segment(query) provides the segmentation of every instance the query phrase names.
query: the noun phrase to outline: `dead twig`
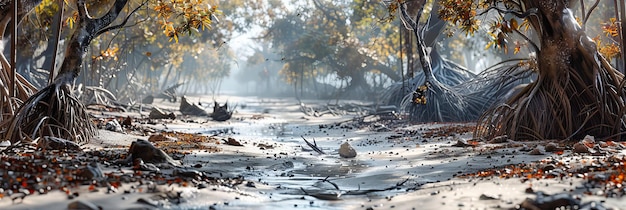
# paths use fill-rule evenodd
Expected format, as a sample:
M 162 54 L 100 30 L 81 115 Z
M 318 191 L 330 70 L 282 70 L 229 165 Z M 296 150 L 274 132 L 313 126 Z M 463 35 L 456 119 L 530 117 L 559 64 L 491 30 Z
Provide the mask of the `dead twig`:
M 340 195 L 341 197 L 341 194 L 335 193 L 310 193 L 304 190 L 304 188 L 300 187 L 301 191 L 303 191 L 305 195 L 311 196 L 321 200 L 341 200 Z
M 399 189 L 399 187 L 404 185 L 408 180 L 409 182 L 409 178 L 408 178 L 403 181 L 398 183 L 394 186 L 382 189 L 376 189 L 360 190 L 347 191 L 344 193 L 342 194 L 347 195 L 363 195 L 368 194 L 374 192 L 391 191 L 389 190 Z M 360 184 L 359 187 L 360 189 Z
M 381 189 L 375 189 L 361 190 L 359 184 L 359 188 L 358 190 L 354 190 L 348 191 L 342 193 L 337 184 L 333 183 L 328 180 L 329 177 L 325 177 L 327 178 L 320 180 L 323 182 L 327 182 L 334 186 L 335 188 L 338 192 L 325 193 L 315 192 L 316 193 L 304 191 L 304 188 L 300 187 L 301 191 L 303 191 L 306 195 L 314 197 L 321 200 L 341 200 L 341 195 L 365 195 L 373 192 L 377 192 L 388 191 L 398 189 L 402 186 L 408 181 L 411 180 L 408 178 L 401 182 L 397 183 L 393 186 L 387 188 Z
M 337 184 L 332 182 L 329 180 L 328 181 L 329 176 L 325 177 L 327 178 L 321 179 L 322 182 L 327 182 L 334 186 L 336 190 L 340 190 Z
M 308 146 L 312 148 L 315 151 L 320 154 L 325 154 L 316 144 L 314 137 L 313 140 L 313 144 L 311 143 L 306 139 L 302 136 L 301 136 Z

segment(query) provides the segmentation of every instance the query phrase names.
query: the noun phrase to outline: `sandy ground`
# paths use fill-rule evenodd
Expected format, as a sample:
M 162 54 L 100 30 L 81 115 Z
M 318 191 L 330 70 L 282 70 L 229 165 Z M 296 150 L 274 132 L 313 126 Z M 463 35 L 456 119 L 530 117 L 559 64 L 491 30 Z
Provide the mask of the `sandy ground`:
M 374 118 L 365 118 L 365 123 L 357 124 L 350 120 L 357 116 L 349 114 L 338 115 L 308 116 L 301 112 L 299 103 L 292 99 L 262 99 L 251 97 L 221 97 L 216 100 L 238 105 L 237 111 L 228 122 L 214 122 L 204 118 L 194 117 L 140 125 L 158 131 L 174 131 L 235 139 L 244 146 L 233 146 L 222 143 L 212 143 L 220 152 L 195 151 L 181 159 L 182 167 L 199 171 L 216 178 L 237 178 L 244 182 L 236 185 L 214 184 L 200 188 L 177 185 L 159 185 L 157 190 L 149 190 L 145 183 L 133 182 L 121 186 L 113 192 L 101 187 L 95 193 L 86 186 L 77 186 L 70 190 L 79 194 L 70 200 L 65 192 L 58 190 L 42 195 L 29 195 L 22 200 L 0 199 L 0 209 L 67 209 L 70 202 L 87 201 L 104 209 L 335 209 L 514 209 L 528 198 L 535 199 L 535 193 L 528 193 L 528 189 L 549 194 L 566 193 L 583 202 L 596 201 L 610 209 L 625 209 L 626 201 L 623 197 L 612 197 L 588 185 L 587 173 L 576 174 L 554 179 L 519 176 L 472 176 L 468 174 L 495 169 L 502 169 L 519 164 L 566 163 L 572 168 L 593 164 L 599 157 L 575 153 L 566 149 L 561 153 L 544 152 L 536 156 L 528 152 L 538 144 L 512 142 L 496 143 L 474 142 L 471 134 L 459 129 L 471 127 L 472 123 L 439 123 L 394 125 L 376 122 Z M 126 148 L 137 139 L 149 139 L 145 136 L 101 130 L 97 138 L 83 148 L 90 150 L 109 148 Z M 356 158 L 341 158 L 337 151 L 343 142 L 348 142 L 357 152 Z M 138 117 L 148 114 L 148 109 L 140 113 L 98 113 L 102 116 Z M 178 104 L 159 101 L 157 106 L 165 110 L 176 112 Z M 303 139 L 314 141 L 325 154 L 319 154 L 306 145 Z M 180 203 L 162 198 L 174 191 L 183 199 Z M 617 147 L 604 156 L 624 157 L 624 150 Z M 189 101 L 210 104 L 212 99 L 206 97 L 190 97 Z M 324 104 L 328 101 L 302 101 L 308 105 Z M 104 172 L 119 170 L 131 170 L 127 168 L 103 168 Z M 458 142 L 466 142 L 467 146 L 459 146 Z M 460 128 L 451 131 L 445 128 Z M 339 103 L 359 103 L 341 101 Z M 446 131 L 438 134 L 434 131 Z

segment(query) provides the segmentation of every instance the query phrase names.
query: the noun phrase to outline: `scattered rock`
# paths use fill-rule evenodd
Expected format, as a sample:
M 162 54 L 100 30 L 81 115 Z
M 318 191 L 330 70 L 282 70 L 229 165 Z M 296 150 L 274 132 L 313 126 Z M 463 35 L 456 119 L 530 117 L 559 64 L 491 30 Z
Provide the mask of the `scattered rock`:
M 128 116 L 123 120 L 122 125 L 122 126 L 129 127 L 133 126 L 132 125 L 133 120 L 132 119 L 130 116 Z
M 181 102 L 179 107 L 179 111 L 183 114 L 185 115 L 202 116 L 209 116 L 209 115 L 203 108 L 199 106 L 188 102 L 185 96 L 182 96 L 181 98 Z
M 127 160 L 129 162 L 138 158 L 139 158 L 146 162 L 151 163 L 168 163 L 175 166 L 181 165 L 174 160 L 168 155 L 160 149 L 156 148 L 153 144 L 148 141 L 141 139 L 139 139 L 131 144 L 129 151 L 129 156 Z
M 553 164 L 548 164 L 543 167 L 542 168 L 543 171 L 546 172 L 550 171 L 555 169 L 557 167 Z
M 582 141 L 581 139 L 581 143 L 585 144 L 587 147 L 592 148 L 594 146 L 596 142 L 594 136 L 586 135 L 583 139 Z
M 137 158 L 133 160 L 133 169 L 136 170 L 142 171 L 157 172 L 157 173 L 161 171 L 160 170 L 158 167 L 151 163 L 145 163 L 141 158 Z
M 589 149 L 591 149 L 584 144 L 580 142 L 573 144 L 573 152 L 576 153 L 590 153 Z
M 6 147 L 11 146 L 11 142 L 7 140 L 2 141 L 0 143 L 0 147 Z
M 228 137 L 227 141 L 226 139 L 225 142 L 227 145 L 236 146 L 243 146 L 242 144 L 233 138 L 232 137 Z
M 232 117 L 233 111 L 228 109 L 228 103 L 223 104 L 225 105 L 221 105 L 217 102 L 214 102 L 214 106 L 213 111 L 210 116 L 211 116 L 213 120 L 218 121 L 224 121 L 228 120 Z
M 149 114 L 149 118 L 152 119 L 176 119 L 176 115 L 175 114 L 171 112 L 168 114 L 164 111 L 156 107 L 153 107 L 152 111 Z
M 469 140 L 461 139 L 459 138 L 455 144 L 454 144 L 450 146 L 459 147 L 474 147 L 478 145 L 478 141 L 474 140 Z
M 75 151 L 79 151 L 81 150 L 79 145 L 71 141 L 64 139 L 56 137 L 48 136 L 44 136 L 43 138 L 38 141 L 38 147 L 41 148 L 51 150 L 56 150 Z
M 531 155 L 544 155 L 545 153 L 543 148 L 539 146 L 537 147 L 536 147 L 529 152 L 528 154 Z
M 551 195 L 544 194 L 543 192 L 537 192 L 536 195 L 537 195 L 535 200 L 527 198 L 520 204 L 521 209 L 557 209 L 570 207 L 571 208 L 580 207 L 580 201 L 576 199 L 571 195 L 566 193 Z
M 245 186 L 248 187 L 252 188 L 256 188 L 256 186 L 254 182 L 250 181 L 248 181 Z
M 70 210 L 97 210 L 102 209 L 102 208 L 88 201 L 81 200 L 77 200 L 70 203 L 68 205 L 67 209 Z
M 546 152 L 553 152 L 558 151 L 560 150 L 558 145 L 555 143 L 551 142 L 547 144 L 546 144 L 544 148 Z
M 347 158 L 352 158 L 356 157 L 357 153 L 355 149 L 347 142 L 345 142 L 340 146 L 339 151 L 339 153 L 340 157 Z
M 496 200 L 498 199 L 494 196 L 486 195 L 487 194 L 482 194 L 479 196 L 479 200 Z
M 99 180 L 104 178 L 104 173 L 103 173 L 101 168 L 97 162 L 92 162 L 87 165 L 81 168 L 79 173 L 77 175 L 83 179 L 88 180 Z
M 121 124 L 115 119 L 112 120 L 106 123 L 105 128 L 107 130 L 117 132 L 123 132 L 123 130 Z
M 525 193 L 530 193 L 528 194 L 533 193 L 535 192 L 533 188 L 529 187 L 525 189 Z
M 198 178 L 204 177 L 204 175 L 203 173 L 196 170 L 190 169 L 176 169 L 173 171 L 173 175 L 175 176 L 191 178 L 195 179 Z
M 274 149 L 274 145 L 268 144 L 260 143 L 256 145 L 258 146 L 256 147 L 258 147 L 262 150 L 269 149 Z
M 107 189 L 106 193 L 108 194 L 113 193 L 117 193 L 118 191 L 119 190 L 115 187 L 110 185 L 106 187 L 108 188 Z

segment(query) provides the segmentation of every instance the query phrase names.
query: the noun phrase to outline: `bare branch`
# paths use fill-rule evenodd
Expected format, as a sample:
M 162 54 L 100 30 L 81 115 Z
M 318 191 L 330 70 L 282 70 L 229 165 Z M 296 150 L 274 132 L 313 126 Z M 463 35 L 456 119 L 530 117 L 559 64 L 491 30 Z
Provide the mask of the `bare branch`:
M 598 5 L 600 1 L 601 0 L 596 0 L 596 1 L 589 10 L 589 12 L 588 10 L 585 16 L 584 15 L 583 25 L 586 25 L 586 23 L 588 20 L 591 14 L 595 9 Z M 584 11 L 583 12 L 584 14 Z
M 540 50 L 538 46 L 528 37 L 524 34 L 519 31 L 518 29 L 514 29 L 514 31 L 529 43 L 530 43 L 533 48 L 536 51 L 534 52 L 539 52 Z
M 476 16 L 480 16 L 485 14 L 492 10 L 495 10 L 500 13 L 505 14 L 512 14 L 516 16 L 517 17 L 522 19 L 534 14 L 536 14 L 538 13 L 538 9 L 536 8 L 531 8 L 526 11 L 527 12 L 522 13 L 512 10 L 506 10 L 499 8 L 495 6 L 492 6 L 487 9 Z
M 78 13 L 78 18 L 81 19 L 89 19 L 88 11 L 86 7 L 85 0 L 80 0 L 76 1 L 76 2 Z
M 112 31 L 111 30 L 123 28 L 125 26 L 132 15 L 145 5 L 146 5 L 148 1 L 146 0 L 144 1 L 126 16 L 124 20 L 119 24 L 107 27 L 102 29 L 97 32 L 95 36 L 97 36 L 108 31 Z

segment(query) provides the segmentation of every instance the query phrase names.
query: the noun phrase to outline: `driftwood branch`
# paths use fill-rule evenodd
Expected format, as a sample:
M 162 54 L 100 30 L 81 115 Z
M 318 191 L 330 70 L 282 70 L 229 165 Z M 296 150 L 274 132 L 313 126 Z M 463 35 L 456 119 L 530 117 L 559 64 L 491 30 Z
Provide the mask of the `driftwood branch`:
M 340 191 L 341 191 L 338 186 L 334 183 L 328 181 L 328 177 L 326 178 L 321 181 L 326 182 L 327 182 L 331 184 L 336 188 L 338 192 L 333 192 L 328 193 L 318 192 L 319 193 L 308 192 L 301 187 L 300 189 L 305 193 L 305 195 L 311 196 L 321 200 L 341 200 L 340 196 L 343 195 L 365 195 L 373 192 L 377 192 L 388 191 L 397 189 L 405 184 L 405 183 L 410 180 L 408 178 L 404 180 L 401 182 L 397 183 L 393 186 L 382 189 L 375 189 L 361 190 L 359 185 L 359 190 L 355 190 L 347 191 L 343 193 L 339 192 Z

